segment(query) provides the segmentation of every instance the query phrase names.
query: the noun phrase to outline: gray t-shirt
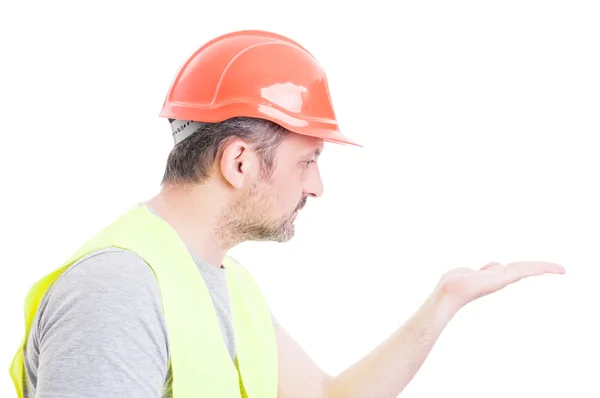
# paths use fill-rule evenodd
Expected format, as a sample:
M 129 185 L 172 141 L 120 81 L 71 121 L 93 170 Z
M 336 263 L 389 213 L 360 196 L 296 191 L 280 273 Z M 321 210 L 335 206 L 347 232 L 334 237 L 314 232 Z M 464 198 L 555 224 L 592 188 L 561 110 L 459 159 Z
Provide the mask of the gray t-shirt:
M 169 341 L 161 304 L 160 290 L 155 275 L 145 261 L 133 252 L 115 248 L 108 248 L 89 254 L 72 265 L 48 291 L 41 303 L 33 323 L 25 350 L 25 398 L 90 397 L 131 397 L 150 398 L 171 397 L 171 374 L 169 364 Z M 212 298 L 225 342 L 231 357 L 235 363 L 236 350 L 225 271 L 202 261 L 192 255 Z M 198 330 L 198 339 L 202 339 L 202 330 Z

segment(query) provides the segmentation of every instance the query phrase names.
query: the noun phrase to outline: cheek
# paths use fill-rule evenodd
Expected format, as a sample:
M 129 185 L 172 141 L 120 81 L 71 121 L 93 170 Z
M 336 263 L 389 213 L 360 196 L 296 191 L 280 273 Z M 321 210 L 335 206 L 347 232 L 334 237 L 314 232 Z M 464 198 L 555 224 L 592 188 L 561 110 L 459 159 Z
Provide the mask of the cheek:
M 286 180 L 281 182 L 281 183 L 278 187 L 279 204 L 283 211 L 289 211 L 290 208 L 295 208 L 298 204 L 302 197 L 303 189 L 303 184 L 301 178 L 298 176 L 291 176 Z

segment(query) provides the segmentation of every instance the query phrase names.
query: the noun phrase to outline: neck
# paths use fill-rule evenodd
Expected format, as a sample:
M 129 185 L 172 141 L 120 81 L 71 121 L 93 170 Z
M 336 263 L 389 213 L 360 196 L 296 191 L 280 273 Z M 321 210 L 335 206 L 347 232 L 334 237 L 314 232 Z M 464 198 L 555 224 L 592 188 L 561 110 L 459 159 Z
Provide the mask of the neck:
M 217 198 L 210 194 L 204 186 L 183 186 L 181 187 L 165 187 L 155 196 L 145 203 L 177 232 L 182 240 L 191 251 L 202 260 L 218 268 L 220 267 L 227 252 L 231 247 L 225 239 L 215 232 L 220 230 L 220 215 L 223 211 L 225 206 L 223 198 Z

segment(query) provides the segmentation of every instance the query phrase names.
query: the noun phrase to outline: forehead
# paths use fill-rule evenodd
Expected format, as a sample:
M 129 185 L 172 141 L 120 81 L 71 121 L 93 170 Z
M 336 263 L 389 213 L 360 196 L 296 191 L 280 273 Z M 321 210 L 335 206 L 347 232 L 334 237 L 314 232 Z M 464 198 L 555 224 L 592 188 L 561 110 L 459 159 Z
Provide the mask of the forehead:
M 300 156 L 304 154 L 309 155 L 317 153 L 317 155 L 321 153 L 323 149 L 324 145 L 324 141 L 319 138 L 302 135 L 294 133 L 290 133 L 282 143 L 280 147 L 282 152 L 286 152 L 289 154 L 295 153 Z

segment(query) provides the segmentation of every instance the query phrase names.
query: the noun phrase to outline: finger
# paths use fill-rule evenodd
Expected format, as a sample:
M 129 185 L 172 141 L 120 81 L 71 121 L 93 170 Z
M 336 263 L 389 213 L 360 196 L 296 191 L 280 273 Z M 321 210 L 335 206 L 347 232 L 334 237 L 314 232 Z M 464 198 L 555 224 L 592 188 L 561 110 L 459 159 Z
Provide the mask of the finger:
M 512 282 L 528 277 L 545 274 L 564 274 L 565 272 L 564 268 L 558 264 L 549 262 L 527 261 L 522 261 L 520 262 L 515 262 L 507 265 L 504 270 L 507 278 Z
M 487 264 L 480 268 L 480 270 L 484 270 L 495 269 L 503 267 L 503 265 L 497 262 L 492 262 L 488 264 Z
M 561 274 L 565 273 L 565 269 L 560 265 L 556 263 L 540 261 L 520 261 L 509 264 L 508 267 L 514 267 L 514 268 L 524 272 L 546 273 Z

